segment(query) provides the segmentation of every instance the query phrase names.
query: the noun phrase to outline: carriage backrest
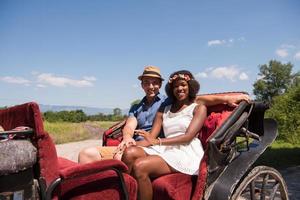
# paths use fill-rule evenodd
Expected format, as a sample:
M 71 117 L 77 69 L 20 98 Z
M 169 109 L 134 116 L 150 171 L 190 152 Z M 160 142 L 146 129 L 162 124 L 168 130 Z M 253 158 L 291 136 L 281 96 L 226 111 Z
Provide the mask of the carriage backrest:
M 229 106 L 225 104 L 220 104 L 216 105 L 207 107 L 207 117 L 204 123 L 202 128 L 199 133 L 198 137 L 200 140 L 205 151 L 205 153 L 199 167 L 199 171 L 197 181 L 194 192 L 192 196 L 192 200 L 198 199 L 202 199 L 202 197 L 204 193 L 204 188 L 206 187 L 206 183 L 208 160 L 208 143 L 210 139 L 214 136 L 217 131 L 228 118 L 232 113 L 234 110 L 234 108 Z
M 42 117 L 38 104 L 34 102 L 24 104 L 10 107 L 6 109 L 0 110 L 0 125 L 3 126 L 4 130 L 10 130 L 20 126 L 25 126 L 29 127 L 33 129 L 33 135 L 31 140 L 37 149 L 38 155 L 38 164 L 35 168 L 35 175 L 43 179 L 41 182 L 44 180 L 45 184 L 49 185 L 52 181 L 58 177 L 58 167 L 56 149 L 54 144 L 48 133 L 44 129 Z
M 213 136 L 216 131 L 231 114 L 233 112 L 234 108 L 229 106 L 225 104 L 217 104 L 219 105 L 211 106 L 207 107 L 207 117 L 201 130 L 198 137 L 202 143 L 203 148 L 206 149 L 207 147 L 208 140 Z

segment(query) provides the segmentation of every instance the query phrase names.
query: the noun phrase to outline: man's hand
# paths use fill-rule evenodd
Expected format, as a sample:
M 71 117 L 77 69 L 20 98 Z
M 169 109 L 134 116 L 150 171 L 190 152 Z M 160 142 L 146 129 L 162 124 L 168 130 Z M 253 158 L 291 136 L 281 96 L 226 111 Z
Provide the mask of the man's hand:
M 122 149 L 123 148 L 125 147 L 123 146 L 128 147 L 129 147 L 133 145 L 136 145 L 136 141 L 132 138 L 123 138 L 122 142 L 118 145 L 118 148 Z
M 232 107 L 234 107 L 238 106 L 238 105 L 241 101 L 245 101 L 249 103 L 250 102 L 250 98 L 249 95 L 245 94 L 242 94 L 238 95 L 234 95 L 225 97 L 227 98 L 227 104 Z

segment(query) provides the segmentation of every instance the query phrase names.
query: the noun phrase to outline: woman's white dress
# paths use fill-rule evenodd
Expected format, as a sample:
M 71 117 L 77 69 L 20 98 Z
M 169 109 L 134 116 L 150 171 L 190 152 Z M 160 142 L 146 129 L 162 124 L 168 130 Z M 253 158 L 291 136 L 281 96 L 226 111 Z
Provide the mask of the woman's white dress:
M 173 168 L 182 173 L 191 175 L 198 174 L 199 165 L 204 153 L 202 145 L 199 139 L 196 136 L 190 143 L 182 145 L 156 145 L 147 147 L 143 147 L 146 153 L 150 155 L 157 155 L 161 157 Z M 163 128 L 166 138 L 169 138 L 184 134 L 190 123 L 193 117 L 193 113 L 194 109 L 197 104 L 193 103 L 188 106 L 181 111 L 176 113 L 170 112 L 171 105 L 166 107 L 163 114 Z

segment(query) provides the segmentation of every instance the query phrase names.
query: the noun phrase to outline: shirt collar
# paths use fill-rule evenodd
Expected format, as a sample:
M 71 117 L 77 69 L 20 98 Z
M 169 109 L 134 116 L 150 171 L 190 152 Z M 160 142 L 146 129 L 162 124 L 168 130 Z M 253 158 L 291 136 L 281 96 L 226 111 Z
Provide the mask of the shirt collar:
M 161 100 L 163 97 L 163 95 L 159 93 L 155 96 L 154 102 Z M 144 96 L 141 102 L 144 106 L 146 102 L 147 101 L 146 96 Z

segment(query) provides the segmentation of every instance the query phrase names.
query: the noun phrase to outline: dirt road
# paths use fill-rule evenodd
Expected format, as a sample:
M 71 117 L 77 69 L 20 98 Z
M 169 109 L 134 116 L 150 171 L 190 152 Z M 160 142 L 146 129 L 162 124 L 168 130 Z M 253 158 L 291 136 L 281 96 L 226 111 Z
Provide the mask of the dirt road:
M 77 162 L 78 154 L 81 149 L 88 147 L 97 146 L 102 145 L 102 140 L 97 139 L 90 139 L 92 140 L 87 140 L 76 142 L 67 143 L 63 144 L 56 145 L 57 153 L 60 157 L 64 157 L 76 162 Z

